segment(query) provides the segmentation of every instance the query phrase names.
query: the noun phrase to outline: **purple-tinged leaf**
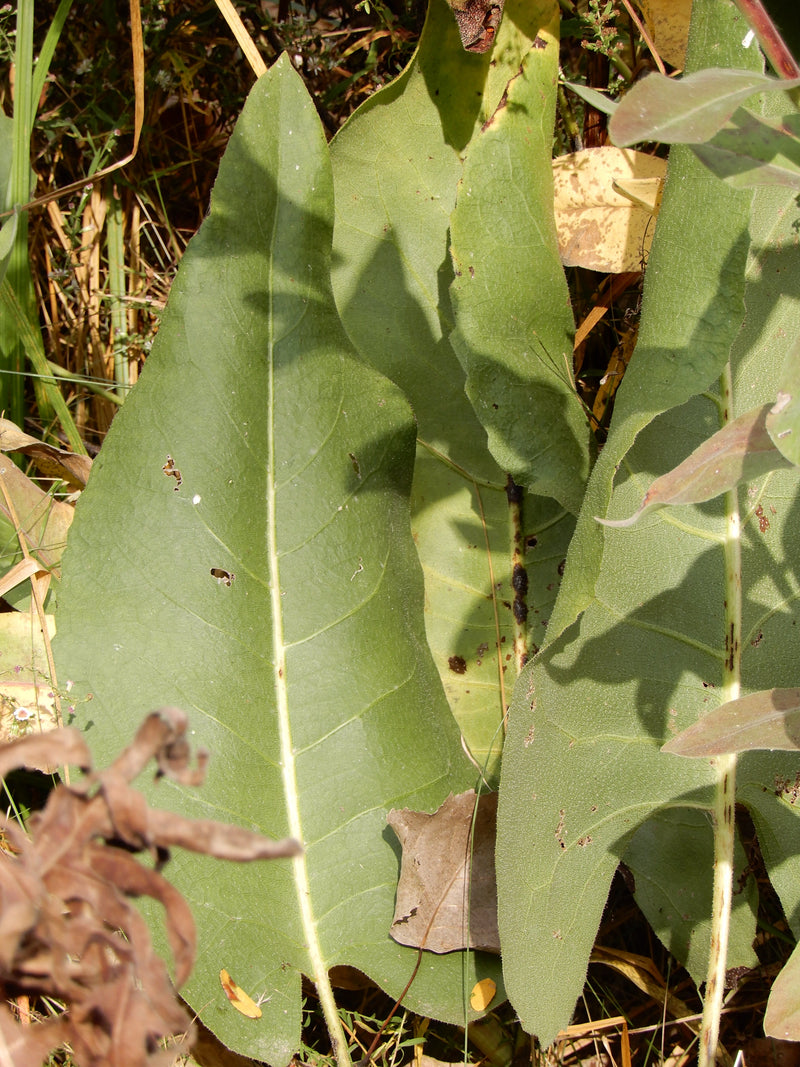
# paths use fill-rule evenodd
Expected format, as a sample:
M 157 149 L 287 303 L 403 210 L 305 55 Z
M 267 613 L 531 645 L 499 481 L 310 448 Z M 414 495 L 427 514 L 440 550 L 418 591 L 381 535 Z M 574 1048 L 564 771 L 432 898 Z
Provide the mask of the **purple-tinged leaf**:
M 754 750 L 800 750 L 800 687 L 760 691 L 726 703 L 710 712 L 663 746 L 662 751 L 688 757 L 705 757 Z
M 753 480 L 772 470 L 792 465 L 776 447 L 766 428 L 766 419 L 771 405 L 764 405 L 746 413 L 729 423 L 700 446 L 678 466 L 653 482 L 646 494 L 638 511 L 628 518 L 621 520 L 596 519 L 604 525 L 619 528 L 633 525 L 645 512 L 664 506 L 697 503 L 712 499 L 743 481 Z
M 787 1041 L 800 1041 L 800 945 L 794 951 L 774 982 L 768 1000 L 763 1025 L 765 1036 Z
M 798 339 L 788 353 L 785 359 L 780 380 L 780 387 L 775 405 L 770 410 L 766 419 L 766 427 L 774 444 L 787 459 L 795 465 L 800 465 L 800 339 Z
M 697 144 L 707 141 L 721 129 L 741 103 L 756 92 L 771 90 L 785 91 L 800 85 L 800 80 L 777 79 L 745 70 L 709 68 L 676 80 L 657 74 L 651 74 L 635 85 L 620 103 L 610 121 L 609 130 L 612 142 L 621 148 L 644 141 Z
M 753 187 L 757 185 L 780 185 L 790 188 L 800 188 L 800 115 L 788 115 L 770 123 L 742 109 L 738 109 L 731 122 L 718 132 L 710 142 L 693 146 L 693 150 L 698 157 L 712 172 L 736 188 Z

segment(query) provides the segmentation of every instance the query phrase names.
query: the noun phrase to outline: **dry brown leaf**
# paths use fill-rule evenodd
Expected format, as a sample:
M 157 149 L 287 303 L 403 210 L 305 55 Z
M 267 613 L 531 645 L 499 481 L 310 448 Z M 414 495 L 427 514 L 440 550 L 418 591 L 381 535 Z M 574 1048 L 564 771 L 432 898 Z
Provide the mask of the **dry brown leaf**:
M 57 998 L 67 1004 L 67 1012 L 55 1020 L 23 1026 L 0 1004 L 0 1032 L 16 1064 L 36 1066 L 53 1050 L 67 1041 L 81 1067 L 165 1067 L 173 1063 L 181 1045 L 159 1052 L 160 1043 L 166 1036 L 192 1033 L 190 1019 L 176 999 L 165 963 L 153 950 L 147 925 L 130 898 L 149 897 L 164 905 L 166 931 L 174 961 L 177 986 L 187 979 L 195 958 L 195 926 L 189 905 L 157 870 L 141 865 L 132 853 L 147 849 L 162 867 L 174 843 L 190 843 L 195 851 L 244 859 L 297 855 L 301 847 L 294 841 L 271 842 L 252 832 L 206 821 L 197 823 L 151 809 L 130 782 L 155 757 L 159 774 L 195 783 L 203 770 L 190 765 L 186 715 L 177 709 L 165 708 L 148 716 L 133 742 L 106 771 L 89 773 L 78 786 L 57 785 L 43 810 L 30 818 L 26 832 L 9 820 L 2 829 L 13 851 L 0 853 L 0 1002 L 20 995 Z M 91 765 L 89 751 L 79 731 L 68 729 L 28 736 L 0 749 L 0 777 L 19 766 L 37 767 L 75 763 L 87 770 Z
M 649 252 L 667 161 L 631 150 L 607 146 L 582 151 L 559 157 L 553 161 L 555 213 L 560 255 L 565 265 L 612 273 L 623 273 L 641 270 Z
M 0 646 L 4 668 L 0 673 L 0 744 L 22 737 L 34 731 L 53 730 L 57 725 L 57 717 L 44 643 L 37 619 L 24 612 L 0 612 Z M 54 629 L 52 617 L 47 615 L 49 637 L 53 637 Z M 49 773 L 56 770 L 56 765 L 38 768 Z
M 494 854 L 496 829 L 497 793 L 479 797 L 472 832 L 477 794 L 471 790 L 450 798 L 432 815 L 403 809 L 390 811 L 387 820 L 401 843 L 403 852 L 394 919 L 390 932 L 393 939 L 401 944 L 442 953 L 470 948 L 499 953 L 499 942 Z
M 644 16 L 646 28 L 661 58 L 677 69 L 684 69 L 691 14 L 692 0 L 639 0 L 639 5 Z
M 0 512 L 12 526 L 24 535 L 29 550 L 36 558 L 42 569 L 59 576 L 58 568 L 74 513 L 74 507 L 47 494 L 9 460 L 0 462 L 0 476 L 4 493 L 0 493 Z M 11 503 L 13 514 L 6 499 L 6 493 Z
M 0 452 L 18 452 L 30 457 L 39 472 L 45 477 L 61 479 L 66 482 L 74 489 L 83 489 L 87 483 L 92 461 L 89 457 L 60 449 L 39 440 L 25 433 L 14 423 L 6 419 L 0 419 Z

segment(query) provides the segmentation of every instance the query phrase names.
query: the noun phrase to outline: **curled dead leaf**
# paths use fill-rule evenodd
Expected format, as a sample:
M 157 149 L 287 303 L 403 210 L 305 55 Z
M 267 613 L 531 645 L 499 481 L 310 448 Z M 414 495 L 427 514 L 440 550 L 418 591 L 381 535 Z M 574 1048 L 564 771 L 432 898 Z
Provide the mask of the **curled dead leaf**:
M 87 483 L 92 461 L 88 455 L 81 455 L 55 447 L 25 433 L 14 423 L 6 419 L 0 419 L 0 452 L 17 452 L 29 456 L 42 476 L 64 480 L 72 489 L 83 489 Z
M 16 1063 L 34 1065 L 67 1041 L 81 1067 L 99 1067 L 113 1062 L 118 1067 L 159 1067 L 173 1062 L 182 1045 L 158 1052 L 160 1042 L 169 1035 L 191 1035 L 191 1021 L 176 999 L 166 965 L 154 951 L 146 923 L 130 899 L 147 896 L 162 903 L 177 985 L 184 983 L 193 966 L 196 945 L 194 921 L 188 904 L 159 872 L 175 843 L 212 855 L 246 859 L 297 855 L 301 846 L 295 841 L 271 842 L 247 830 L 206 821 L 198 824 L 165 812 L 154 811 L 129 783 L 154 757 L 160 774 L 197 784 L 205 766 L 191 767 L 186 717 L 179 709 L 165 708 L 148 716 L 131 744 L 106 771 L 92 772 L 89 751 L 81 734 L 73 728 L 31 735 L 0 749 L 0 776 L 19 766 L 78 764 L 90 773 L 76 786 L 57 785 L 43 809 L 30 818 L 25 832 L 12 820 L 1 827 L 11 849 L 0 854 L 0 1001 L 20 995 L 53 997 L 67 1004 L 68 1012 L 52 1021 L 23 1026 L 0 1004 L 0 1032 Z M 140 864 L 133 853 L 144 849 L 156 855 L 157 869 Z

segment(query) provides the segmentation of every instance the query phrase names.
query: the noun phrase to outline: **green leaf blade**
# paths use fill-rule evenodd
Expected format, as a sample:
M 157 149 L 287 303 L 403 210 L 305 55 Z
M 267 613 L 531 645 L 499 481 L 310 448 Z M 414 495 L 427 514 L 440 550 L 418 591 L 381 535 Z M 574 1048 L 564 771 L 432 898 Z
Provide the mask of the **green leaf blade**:
M 452 247 L 455 275 L 451 288 L 456 324 L 451 340 L 467 375 L 467 393 L 488 435 L 489 449 L 502 469 L 509 471 L 516 482 L 538 494 L 552 496 L 574 514 L 579 509 L 591 463 L 591 434 L 572 381 L 571 360 L 574 326 L 555 233 L 551 157 L 557 53 L 553 41 L 546 49 L 532 48 L 508 83 L 503 100 L 470 146 L 452 222 Z
M 419 441 L 412 493 L 412 530 L 425 577 L 426 636 L 466 745 L 489 781 L 497 781 L 505 713 L 516 672 L 510 653 L 515 639 L 511 555 L 513 535 L 505 486 L 507 475 L 487 451 L 485 432 L 465 392 L 465 373 L 449 341 L 454 322 L 449 290 L 453 275 L 449 247 L 450 218 L 463 168 L 463 152 L 498 103 L 552 3 L 530 4 L 509 0 L 493 57 L 470 55 L 462 48 L 452 13 L 442 0 L 433 0 L 415 58 L 398 80 L 369 99 L 350 119 L 330 144 L 337 204 L 332 281 L 342 320 L 362 359 L 395 381 L 410 400 L 417 420 Z M 573 523 L 572 517 L 547 501 L 525 500 L 525 535 L 531 537 L 528 636 L 531 649 L 542 642 Z
M 426 644 L 422 625 L 422 579 L 408 525 L 415 429 L 409 406 L 397 387 L 358 361 L 338 319 L 329 282 L 332 183 L 324 136 L 302 82 L 283 59 L 253 89 L 222 162 L 209 216 L 186 254 L 148 366 L 115 423 L 76 516 L 59 616 L 58 662 L 79 693 L 94 693 L 89 715 L 77 712 L 98 755 L 107 757 L 129 738 L 144 711 L 163 703 L 178 704 L 189 713 L 194 739 L 212 752 L 207 782 L 194 794 L 163 782 L 153 802 L 188 813 L 233 821 L 278 838 L 293 832 L 306 842 L 304 858 L 271 864 L 221 865 L 200 857 L 176 856 L 167 873 L 192 904 L 201 937 L 198 964 L 184 995 L 227 1046 L 276 1064 L 287 1062 L 300 1043 L 300 972 L 325 987 L 329 967 L 342 962 L 361 968 L 397 996 L 411 974 L 416 956 L 389 939 L 398 864 L 384 821 L 393 805 L 431 809 L 473 780 Z M 421 969 L 409 1002 L 439 1017 L 464 1018 L 461 956 Z M 227 1002 L 217 976 L 223 966 L 255 1000 L 263 996 L 261 1020 L 244 1019 Z M 466 982 L 490 968 L 471 957 Z

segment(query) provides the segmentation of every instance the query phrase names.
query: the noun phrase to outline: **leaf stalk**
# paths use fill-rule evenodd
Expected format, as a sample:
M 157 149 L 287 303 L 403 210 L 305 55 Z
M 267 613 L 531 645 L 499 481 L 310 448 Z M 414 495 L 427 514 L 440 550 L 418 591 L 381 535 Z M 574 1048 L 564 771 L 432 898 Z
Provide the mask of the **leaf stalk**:
M 699 1067 L 713 1067 L 716 1058 L 725 980 L 732 903 L 735 821 L 736 753 L 716 757 L 717 781 L 712 816 L 714 840 L 714 870 L 711 938 L 698 1061 Z M 725 494 L 726 532 L 724 545 L 725 565 L 725 658 L 722 701 L 726 702 L 740 697 L 741 681 L 742 595 L 741 530 L 738 491 L 735 487 Z M 722 422 L 730 421 L 732 413 L 732 376 L 729 363 L 720 382 L 723 401 Z

